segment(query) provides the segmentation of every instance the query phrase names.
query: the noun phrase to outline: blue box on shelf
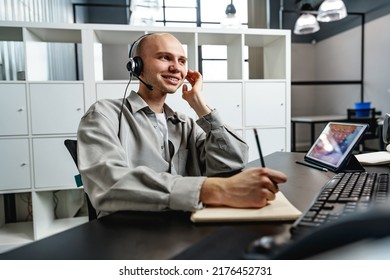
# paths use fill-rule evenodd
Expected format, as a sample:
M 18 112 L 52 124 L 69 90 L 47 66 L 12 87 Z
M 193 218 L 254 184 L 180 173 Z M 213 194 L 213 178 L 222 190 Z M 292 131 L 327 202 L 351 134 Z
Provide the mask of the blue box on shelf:
M 369 110 L 371 107 L 371 102 L 355 102 L 356 115 L 358 117 L 368 117 L 369 115 Z

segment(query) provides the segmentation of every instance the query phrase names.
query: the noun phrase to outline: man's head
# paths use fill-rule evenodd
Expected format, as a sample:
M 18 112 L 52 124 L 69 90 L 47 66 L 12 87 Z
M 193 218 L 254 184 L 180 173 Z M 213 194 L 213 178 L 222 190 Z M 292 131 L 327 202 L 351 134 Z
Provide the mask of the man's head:
M 176 91 L 183 83 L 187 74 L 186 64 L 187 60 L 185 52 L 181 43 L 177 38 L 170 34 L 166 33 L 155 33 L 143 37 L 138 43 L 135 50 L 135 55 L 141 59 L 142 63 L 142 68 L 139 75 L 145 82 L 153 86 L 154 90 L 163 94 L 176 92 Z M 144 84 L 140 83 L 140 92 L 146 91 L 147 88 Z

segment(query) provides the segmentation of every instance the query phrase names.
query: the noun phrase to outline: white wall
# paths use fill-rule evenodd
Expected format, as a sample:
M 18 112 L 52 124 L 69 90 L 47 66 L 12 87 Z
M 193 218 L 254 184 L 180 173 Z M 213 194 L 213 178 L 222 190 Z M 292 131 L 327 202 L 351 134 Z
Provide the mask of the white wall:
M 366 100 L 371 101 L 373 105 L 384 113 L 390 113 L 390 95 L 389 91 L 390 87 L 390 34 L 389 30 L 390 22 L 390 15 L 387 15 L 369 23 L 366 25 L 365 46 L 366 51 L 365 64 L 365 90 Z
M 292 44 L 292 81 L 335 80 L 360 80 L 361 40 L 361 27 L 359 26 L 315 44 Z M 372 106 L 385 113 L 390 112 L 390 34 L 386 29 L 390 24 L 390 14 L 365 24 L 365 36 L 364 101 L 372 101 Z M 292 116 L 333 114 L 346 114 L 346 108 L 353 108 L 355 102 L 360 101 L 360 85 L 333 85 L 299 86 L 292 86 Z M 308 142 L 309 132 L 305 126 L 298 126 L 297 141 L 303 143 Z M 321 128 L 317 128 L 318 135 Z
M 314 45 L 306 44 L 292 44 L 291 57 L 292 61 L 291 62 L 292 71 L 291 72 L 291 81 L 310 81 L 316 79 L 315 70 L 315 51 L 316 49 Z M 307 115 L 312 115 L 316 113 L 314 106 L 315 102 L 314 95 L 315 88 L 312 86 L 293 86 L 291 89 L 292 106 L 291 111 L 292 116 Z

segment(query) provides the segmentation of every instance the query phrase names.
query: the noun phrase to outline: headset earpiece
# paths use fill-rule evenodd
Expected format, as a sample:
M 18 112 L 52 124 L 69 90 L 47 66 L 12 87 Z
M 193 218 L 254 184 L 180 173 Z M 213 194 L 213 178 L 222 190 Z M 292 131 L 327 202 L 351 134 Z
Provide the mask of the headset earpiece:
M 142 59 L 138 56 L 135 56 L 137 48 L 142 39 L 151 34 L 145 34 L 140 37 L 135 41 L 133 43 L 130 48 L 129 55 L 129 61 L 127 64 L 127 70 L 131 73 L 138 77 L 142 72 L 143 70 L 143 63 Z
M 138 77 L 142 72 L 143 68 L 143 63 L 142 59 L 138 56 L 134 57 L 130 57 L 129 59 L 129 63 L 128 61 L 127 66 L 128 71 L 132 73 L 136 76 Z

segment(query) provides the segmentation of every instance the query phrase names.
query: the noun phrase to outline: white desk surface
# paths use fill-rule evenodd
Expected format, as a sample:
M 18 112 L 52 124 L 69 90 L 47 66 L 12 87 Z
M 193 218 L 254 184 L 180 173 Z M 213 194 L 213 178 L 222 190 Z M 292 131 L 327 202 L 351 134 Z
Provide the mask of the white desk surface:
M 318 122 L 337 121 L 347 120 L 347 116 L 345 115 L 315 115 L 311 116 L 303 116 L 291 117 L 291 121 L 294 122 L 305 122 L 309 123 Z

